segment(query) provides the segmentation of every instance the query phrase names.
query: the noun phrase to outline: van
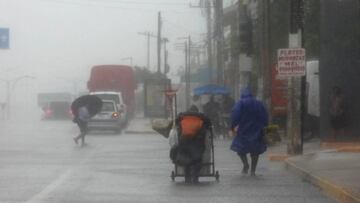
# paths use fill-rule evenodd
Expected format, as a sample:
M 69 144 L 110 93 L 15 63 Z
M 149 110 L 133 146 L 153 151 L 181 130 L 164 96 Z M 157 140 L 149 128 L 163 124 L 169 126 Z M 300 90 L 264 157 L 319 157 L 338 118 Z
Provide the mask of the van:
M 91 92 L 90 95 L 94 95 L 98 96 L 101 100 L 106 101 L 104 100 L 110 101 L 114 101 L 115 105 L 116 104 L 118 112 L 120 116 L 122 125 L 126 125 L 128 121 L 127 108 L 126 103 L 125 105 L 124 100 L 121 92 L 109 91 L 97 91 L 95 92 Z
M 88 130 L 111 130 L 115 132 L 115 133 L 119 133 L 122 131 L 123 127 L 123 123 L 122 118 L 117 108 L 117 106 L 113 100 L 103 100 L 103 103 L 101 111 L 93 117 L 90 120 L 88 124 Z

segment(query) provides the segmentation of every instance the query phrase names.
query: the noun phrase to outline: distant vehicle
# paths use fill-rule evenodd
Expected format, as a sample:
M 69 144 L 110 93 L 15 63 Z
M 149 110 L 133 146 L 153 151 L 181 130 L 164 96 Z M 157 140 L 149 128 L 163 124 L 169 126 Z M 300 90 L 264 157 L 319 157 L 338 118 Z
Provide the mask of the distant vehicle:
M 91 71 L 90 78 L 87 85 L 90 92 L 108 91 L 121 92 L 122 95 L 127 108 L 127 113 L 129 118 L 133 118 L 135 111 L 135 93 L 136 85 L 134 76 L 134 72 L 130 66 L 120 65 L 101 65 L 97 66 L 94 66 Z
M 127 108 L 126 104 L 124 102 L 123 97 L 121 92 L 103 91 L 99 92 L 91 92 L 90 95 L 95 95 L 99 97 L 99 98 L 103 100 L 107 100 L 114 101 L 117 107 L 117 109 L 122 119 L 124 119 L 124 123 L 128 121 Z
M 306 64 L 306 70 L 307 94 L 306 93 L 307 99 L 307 108 L 308 114 L 313 116 L 320 117 L 320 97 L 319 76 L 319 61 L 317 60 L 311 60 L 313 61 L 308 61 Z
M 120 133 L 123 127 L 125 119 L 122 117 L 117 108 L 117 106 L 115 102 L 111 100 L 103 100 L 103 103 L 101 111 L 96 115 L 92 118 L 90 120 L 88 124 L 88 130 L 112 130 L 116 133 Z
M 71 108 L 70 108 L 72 100 L 73 99 L 71 94 L 69 93 L 41 93 L 39 94 L 38 95 L 38 105 L 43 111 L 42 118 L 43 120 L 60 119 L 71 119 L 72 117 Z

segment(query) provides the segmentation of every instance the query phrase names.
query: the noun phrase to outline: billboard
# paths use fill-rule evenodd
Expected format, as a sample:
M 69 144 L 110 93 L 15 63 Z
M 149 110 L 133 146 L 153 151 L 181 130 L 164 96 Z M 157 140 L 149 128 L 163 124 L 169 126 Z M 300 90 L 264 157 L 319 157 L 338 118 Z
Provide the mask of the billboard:
M 9 40 L 10 42 L 9 33 L 9 28 L 0 28 L 0 49 L 9 49 L 10 46 L 8 45 L 10 45 Z

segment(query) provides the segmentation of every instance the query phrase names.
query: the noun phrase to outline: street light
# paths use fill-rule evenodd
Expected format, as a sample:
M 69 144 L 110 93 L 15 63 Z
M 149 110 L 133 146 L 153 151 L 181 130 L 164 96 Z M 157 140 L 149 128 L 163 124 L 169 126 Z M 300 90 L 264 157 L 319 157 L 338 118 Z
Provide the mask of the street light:
M 7 103 L 6 101 L 7 109 L 7 117 L 8 121 L 10 119 L 11 97 L 11 92 L 14 91 L 15 88 L 17 83 L 21 80 L 26 79 L 36 79 L 35 77 L 27 75 L 23 75 L 25 76 L 20 76 L 11 80 L 1 79 L 0 80 L 1 81 L 5 82 L 7 86 Z M 10 84 L 13 83 L 12 85 Z

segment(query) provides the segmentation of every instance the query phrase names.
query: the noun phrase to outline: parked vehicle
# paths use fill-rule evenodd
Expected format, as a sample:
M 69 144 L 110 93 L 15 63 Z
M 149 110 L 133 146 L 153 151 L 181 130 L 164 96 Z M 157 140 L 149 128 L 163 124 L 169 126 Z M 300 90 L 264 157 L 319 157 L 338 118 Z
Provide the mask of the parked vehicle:
M 112 130 L 116 133 L 120 133 L 122 129 L 124 123 L 124 119 L 123 118 L 119 112 L 117 106 L 115 102 L 111 100 L 103 100 L 102 108 L 100 112 L 90 119 L 89 123 L 88 124 L 88 130 Z
M 306 64 L 306 69 L 307 75 L 306 73 L 307 91 L 307 95 L 306 93 L 307 99 L 307 108 L 308 114 L 316 117 L 320 117 L 320 100 L 319 79 L 319 61 L 317 60 L 311 60 L 313 61 L 308 61 Z
M 71 107 L 70 107 L 72 100 L 72 95 L 69 93 L 42 93 L 38 94 L 38 105 L 43 111 L 42 118 L 43 120 L 60 119 L 70 119 L 72 118 Z
M 134 72 L 130 66 L 118 65 L 100 65 L 98 66 L 94 66 L 91 71 L 90 78 L 88 82 L 88 88 L 90 92 L 108 91 L 121 92 L 122 95 L 127 108 L 128 118 L 133 118 L 135 111 L 135 93 L 136 85 L 134 76 Z
M 121 92 L 103 91 L 101 92 L 91 92 L 90 95 L 95 95 L 101 99 L 104 100 L 114 101 L 117 107 L 117 109 L 120 115 L 123 120 L 123 123 L 125 123 L 128 121 L 127 108 L 126 104 L 124 102 L 123 97 Z

